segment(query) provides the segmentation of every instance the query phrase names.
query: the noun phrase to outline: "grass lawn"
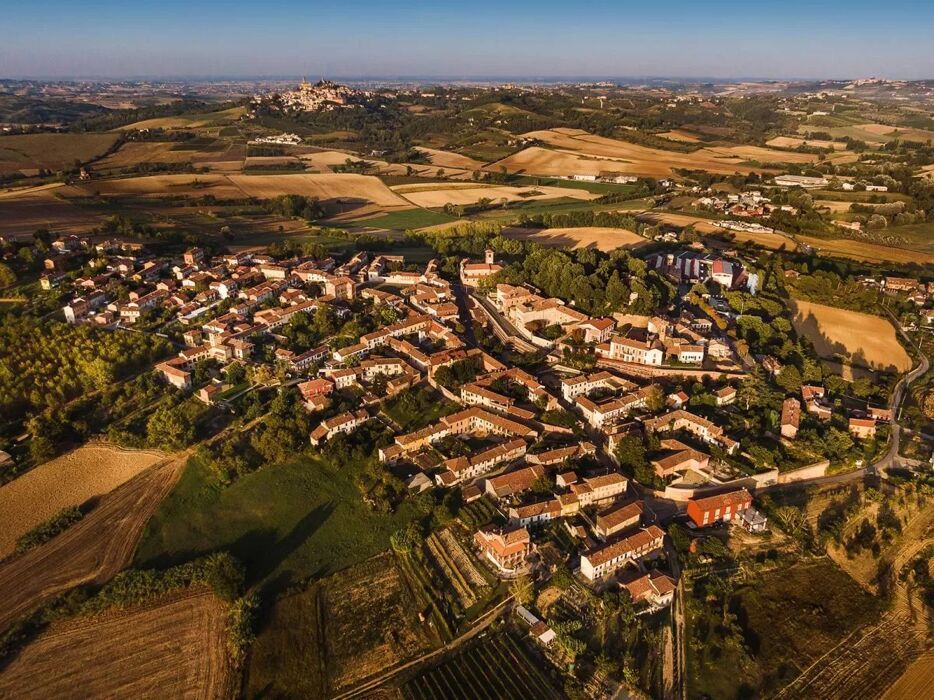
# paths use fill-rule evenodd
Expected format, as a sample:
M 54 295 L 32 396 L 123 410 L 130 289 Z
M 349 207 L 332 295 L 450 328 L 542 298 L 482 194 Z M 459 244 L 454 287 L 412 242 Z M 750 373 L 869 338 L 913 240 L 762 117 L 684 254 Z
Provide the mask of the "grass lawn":
M 874 620 L 879 614 L 882 603 L 861 589 L 859 585 L 828 558 L 810 562 L 801 562 L 755 576 L 735 589 L 728 607 L 735 635 L 722 626 L 722 604 L 697 596 L 702 587 L 695 581 L 693 595 L 688 604 L 688 680 L 690 697 L 729 698 L 768 697 L 788 683 L 853 630 Z
M 392 212 L 374 218 L 361 220 L 352 223 L 356 225 L 374 228 L 380 228 L 406 230 L 419 228 L 453 222 L 458 219 L 443 213 L 421 208 Z
M 178 484 L 148 524 L 138 548 L 135 564 L 142 567 L 166 567 L 218 550 L 228 550 L 247 565 L 249 582 L 280 589 L 299 581 L 324 576 L 371 557 L 388 547 L 389 535 L 409 519 L 405 508 L 392 515 L 377 514 L 365 505 L 353 479 L 363 468 L 357 464 L 332 464 L 323 459 L 297 455 L 294 461 L 285 464 L 267 465 L 224 488 L 217 486 L 210 470 L 195 457 L 189 463 Z

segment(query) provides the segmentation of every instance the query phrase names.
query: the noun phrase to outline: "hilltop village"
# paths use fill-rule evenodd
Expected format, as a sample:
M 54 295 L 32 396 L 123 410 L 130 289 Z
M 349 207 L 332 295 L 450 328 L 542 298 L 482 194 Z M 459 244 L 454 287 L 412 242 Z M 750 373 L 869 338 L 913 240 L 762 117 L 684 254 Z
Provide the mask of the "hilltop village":
M 498 516 L 472 534 L 474 552 L 501 577 L 509 578 L 569 565 L 586 585 L 598 591 L 621 586 L 637 605 L 657 608 L 671 603 L 677 574 L 667 562 L 664 527 L 674 514 L 670 503 L 681 504 L 688 528 L 700 530 L 726 522 L 757 534 L 769 525 L 752 503 L 757 490 L 825 474 L 830 462 L 822 457 L 793 469 L 778 468 L 740 436 L 761 396 L 750 398 L 749 364 L 761 366 L 759 382 L 782 375 L 782 364 L 772 356 L 750 357 L 726 332 L 737 315 L 715 311 L 723 297 L 707 292 L 677 313 L 594 317 L 531 286 L 495 282 L 506 265 L 488 248 L 482 260 L 462 258 L 454 280 L 441 275 L 437 258 L 422 266 L 408 264 L 403 255 L 357 253 L 345 259 L 242 253 L 211 256 L 199 248 L 187 249 L 179 259 L 154 257 L 141 246 L 67 238 L 55 240 L 41 282 L 49 290 L 67 281 L 63 269 L 69 259 L 94 256 L 94 274 L 67 279 L 72 298 L 62 309 L 68 323 L 156 332 L 162 325 L 179 324 L 183 348 L 155 367 L 167 384 L 212 406 L 223 406 L 262 382 L 295 387 L 315 425 L 306 438 L 315 448 L 374 424 L 391 437 L 378 448 L 379 461 L 415 495 L 427 490 L 456 491 L 465 506 L 483 499 Z M 800 429 L 833 420 L 847 428 L 851 450 L 874 437 L 893 417 L 886 406 L 833 402 L 824 386 L 802 383 L 783 397 L 774 440 L 792 446 Z M 752 277 L 739 257 L 690 248 L 647 257 L 646 267 L 685 289 L 749 290 Z M 401 393 L 427 390 L 438 395 L 445 407 L 437 420 L 413 431 L 401 430 L 383 406 Z M 502 359 L 476 337 L 482 333 L 518 350 L 545 353 L 544 370 L 531 371 Z M 370 329 L 353 342 L 327 331 L 363 317 Z M 928 295 L 920 281 L 889 278 L 877 282 L 889 289 Z M 542 531 L 549 523 L 559 523 L 561 550 L 555 551 L 555 530 Z

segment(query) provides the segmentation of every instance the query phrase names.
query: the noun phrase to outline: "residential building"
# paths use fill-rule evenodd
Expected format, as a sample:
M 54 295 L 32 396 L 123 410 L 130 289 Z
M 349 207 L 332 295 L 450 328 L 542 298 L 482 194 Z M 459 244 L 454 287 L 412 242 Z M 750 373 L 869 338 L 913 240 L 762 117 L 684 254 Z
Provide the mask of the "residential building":
M 752 505 L 752 497 L 744 488 L 733 491 L 712 496 L 692 498 L 688 500 L 687 514 L 696 527 L 705 527 L 721 523 L 728 523 Z
M 581 572 L 586 579 L 592 582 L 614 572 L 628 563 L 660 553 L 663 547 L 665 532 L 654 524 L 635 533 L 608 544 L 602 545 L 585 553 L 581 558 Z

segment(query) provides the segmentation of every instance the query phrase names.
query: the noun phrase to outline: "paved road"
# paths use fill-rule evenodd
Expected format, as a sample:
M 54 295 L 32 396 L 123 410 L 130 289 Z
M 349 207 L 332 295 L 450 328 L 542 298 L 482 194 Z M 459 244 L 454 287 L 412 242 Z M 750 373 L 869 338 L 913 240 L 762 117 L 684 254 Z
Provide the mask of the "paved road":
M 922 353 L 920 363 L 899 380 L 893 392 L 891 405 L 892 417 L 889 448 L 882 457 L 869 467 L 870 471 L 882 473 L 884 476 L 886 469 L 902 466 L 906 463 L 899 457 L 900 440 L 902 428 L 898 422 L 901 406 L 909 386 L 928 371 L 930 367 L 930 362 L 927 356 Z M 911 339 L 895 319 L 895 325 L 898 331 L 908 343 L 912 344 Z
M 505 318 L 499 312 L 490 301 L 484 298 L 480 295 L 471 295 L 474 300 L 478 302 L 483 309 L 487 312 L 493 323 L 507 340 L 503 341 L 510 343 L 518 350 L 524 352 L 534 352 L 540 349 L 540 348 L 523 339 L 518 329 Z

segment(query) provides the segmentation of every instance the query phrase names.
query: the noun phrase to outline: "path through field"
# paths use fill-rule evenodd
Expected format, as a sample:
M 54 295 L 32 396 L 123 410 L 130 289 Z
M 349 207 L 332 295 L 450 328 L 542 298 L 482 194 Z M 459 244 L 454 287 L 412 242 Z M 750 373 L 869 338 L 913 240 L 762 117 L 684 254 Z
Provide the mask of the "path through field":
M 152 467 L 104 496 L 93 510 L 75 525 L 45 544 L 0 564 L 0 631 L 7 629 L 12 623 L 55 595 L 83 584 L 99 584 L 109 580 L 130 562 L 144 526 L 177 480 L 187 459 L 187 453 L 172 460 Z

